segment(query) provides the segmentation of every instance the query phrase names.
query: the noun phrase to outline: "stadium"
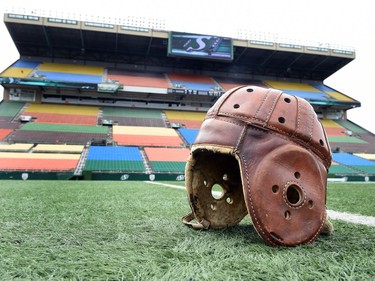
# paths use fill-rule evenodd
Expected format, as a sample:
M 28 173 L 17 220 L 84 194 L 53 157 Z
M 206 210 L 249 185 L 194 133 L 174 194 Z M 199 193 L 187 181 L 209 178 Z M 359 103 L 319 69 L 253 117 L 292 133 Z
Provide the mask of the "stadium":
M 22 174 L 30 179 L 55 178 L 77 179 L 145 180 L 150 176 L 157 180 L 183 179 L 185 161 L 206 112 L 225 91 L 240 85 L 254 85 L 274 88 L 307 99 L 313 106 L 327 132 L 333 155 L 334 162 L 329 172 L 331 178 L 360 181 L 370 181 L 375 179 L 375 135 L 346 118 L 346 111 L 360 106 L 360 102 L 324 84 L 323 80 L 356 58 L 354 51 L 251 40 L 242 40 L 215 36 L 180 33 L 125 26 L 21 15 L 5 14 L 5 23 L 20 53 L 21 58 L 1 73 L 1 82 L 5 90 L 4 101 L 1 106 L 2 167 L 1 179 L 20 178 Z M 207 46 L 215 44 L 216 51 L 210 54 L 201 46 L 204 42 Z M 208 37 L 211 42 L 198 41 Z
M 11 256 L 2 266 L 2 274 L 8 278 L 33 279 L 75 279 L 178 280 L 233 280 L 275 278 L 306 280 L 321 278 L 336 280 L 364 280 L 374 276 L 373 247 L 374 232 L 373 227 L 337 221 L 336 236 L 318 239 L 318 257 L 314 257 L 314 245 L 294 249 L 269 250 L 259 239 L 247 221 L 237 227 L 214 232 L 192 232 L 175 223 L 188 210 L 186 199 L 179 189 L 184 189 L 184 171 L 189 152 L 207 112 L 226 91 L 241 85 L 253 85 L 265 88 L 273 88 L 306 99 L 313 107 L 327 133 L 332 152 L 333 162 L 328 173 L 328 181 L 335 182 L 329 190 L 329 208 L 370 216 L 374 186 L 370 183 L 375 181 L 375 135 L 347 118 L 347 111 L 361 106 L 360 101 L 325 84 L 324 80 L 354 60 L 356 55 L 354 50 L 181 32 L 176 31 L 24 14 L 5 13 L 4 22 L 21 57 L 0 73 L 0 82 L 4 89 L 4 99 L 0 104 L 0 178 L 11 187 L 4 189 L 4 207 L 11 211 L 9 218 L 20 212 L 25 215 L 29 212 L 34 222 L 21 227 L 22 220 L 6 224 L 5 250 L 18 249 L 26 258 Z M 34 254 L 22 248 L 23 243 L 41 244 L 46 239 L 51 250 L 41 247 L 33 249 L 50 265 L 43 266 L 36 260 L 27 266 Z M 49 221 L 62 222 L 52 226 L 52 232 L 67 236 L 56 237 L 49 232 L 37 235 L 45 222 L 43 216 Z M 33 189 L 50 201 L 33 203 L 26 198 L 34 198 Z M 354 190 L 359 195 L 346 205 L 344 198 Z M 81 224 L 87 232 L 71 234 L 71 230 Z M 233 267 L 233 275 L 221 275 L 221 271 Z M 248 239 L 253 244 L 250 249 L 257 254 L 248 256 Z M 64 194 L 49 193 L 51 185 Z M 93 252 L 94 258 L 81 251 L 82 247 Z M 285 269 L 284 276 L 281 271 L 270 273 L 280 266 Z M 246 269 L 246 264 L 251 264 L 254 276 Z M 80 209 L 96 214 L 87 217 Z M 17 205 L 15 200 L 19 196 L 24 205 Z M 157 203 L 155 188 L 163 203 Z M 82 197 L 80 202 L 74 202 L 73 197 Z M 88 186 L 94 190 L 90 196 L 87 192 Z M 58 210 L 63 210 L 63 218 L 57 215 Z M 127 234 L 120 231 L 130 225 Z M 18 238 L 10 238 L 19 229 Z M 155 213 L 140 206 L 149 206 Z M 10 271 L 4 267 L 13 263 Z M 88 203 L 98 202 L 97 208 Z M 136 210 L 133 217 L 128 210 Z M 28 190 L 22 190 L 26 182 Z

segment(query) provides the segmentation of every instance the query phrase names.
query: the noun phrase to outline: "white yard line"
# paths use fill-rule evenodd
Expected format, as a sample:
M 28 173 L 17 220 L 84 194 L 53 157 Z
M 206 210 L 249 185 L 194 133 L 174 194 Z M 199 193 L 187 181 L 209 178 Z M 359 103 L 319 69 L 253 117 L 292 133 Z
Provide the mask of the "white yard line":
M 345 222 L 358 224 L 370 226 L 375 227 L 375 217 L 361 215 L 335 211 L 331 210 L 327 210 L 327 211 L 329 218 L 334 219 L 345 221 Z M 185 190 L 184 186 L 169 184 L 151 181 L 145 181 L 146 183 L 158 185 L 176 189 Z
M 359 215 L 357 214 L 353 214 L 344 212 L 340 212 L 331 210 L 327 210 L 327 211 L 329 218 L 341 220 L 346 222 L 358 224 L 370 226 L 375 226 L 375 217 Z

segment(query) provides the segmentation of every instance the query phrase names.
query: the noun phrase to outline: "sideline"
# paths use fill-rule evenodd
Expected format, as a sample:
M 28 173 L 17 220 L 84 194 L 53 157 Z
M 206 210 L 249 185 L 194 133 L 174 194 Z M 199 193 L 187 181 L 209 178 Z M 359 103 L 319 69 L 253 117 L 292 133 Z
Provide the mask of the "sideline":
M 327 211 L 329 218 L 334 219 L 345 221 L 345 222 L 358 224 L 375 227 L 375 217 L 361 215 L 335 211 L 331 210 L 327 210 Z M 147 183 L 156 185 L 163 186 L 176 189 L 185 190 L 185 187 L 183 186 L 176 185 L 157 182 L 151 181 L 144 181 Z

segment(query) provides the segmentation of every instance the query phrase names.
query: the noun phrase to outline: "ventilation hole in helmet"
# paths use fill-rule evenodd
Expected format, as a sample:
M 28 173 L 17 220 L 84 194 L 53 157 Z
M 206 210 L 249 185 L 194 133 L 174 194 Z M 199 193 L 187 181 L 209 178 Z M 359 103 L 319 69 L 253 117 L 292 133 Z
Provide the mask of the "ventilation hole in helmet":
M 223 176 L 223 181 L 228 181 L 228 176 L 229 175 L 225 174 Z
M 273 185 L 272 187 L 272 191 L 274 194 L 278 193 L 279 189 L 279 186 L 277 185 Z
M 220 200 L 224 195 L 224 190 L 222 186 L 218 184 L 214 184 L 211 189 L 211 193 L 212 197 L 216 200 Z
M 205 179 L 203 182 L 204 186 L 208 186 L 207 181 Z
M 252 92 L 255 91 L 251 88 L 248 88 L 247 91 L 248 92 Z
M 311 209 L 313 208 L 313 204 L 314 205 L 312 200 L 309 200 L 308 203 L 308 208 Z
M 324 143 L 322 139 L 320 139 L 319 142 L 321 146 L 324 146 Z
M 290 220 L 291 219 L 291 215 L 289 211 L 285 211 L 284 216 L 286 220 Z
M 302 197 L 302 192 L 299 186 L 294 184 L 288 186 L 286 192 L 286 198 L 290 205 L 295 206 L 301 203 L 303 196 Z
M 274 240 L 283 241 L 283 238 L 279 236 L 279 235 L 274 232 L 270 232 L 270 235 Z
M 286 103 L 290 103 L 291 101 L 291 99 L 289 98 L 284 98 L 284 100 Z
M 217 208 L 215 204 L 211 204 L 210 206 L 213 211 L 216 211 Z
M 298 171 L 294 173 L 295 178 L 298 179 L 302 176 L 301 175 Z
M 226 200 L 227 203 L 231 205 L 232 203 L 233 205 L 233 199 L 231 197 L 227 197 Z
M 234 109 L 237 109 L 241 106 L 239 104 L 235 104 L 233 105 Z
M 285 124 L 285 118 L 283 117 L 279 117 L 278 119 L 279 123 L 283 124 L 284 122 Z

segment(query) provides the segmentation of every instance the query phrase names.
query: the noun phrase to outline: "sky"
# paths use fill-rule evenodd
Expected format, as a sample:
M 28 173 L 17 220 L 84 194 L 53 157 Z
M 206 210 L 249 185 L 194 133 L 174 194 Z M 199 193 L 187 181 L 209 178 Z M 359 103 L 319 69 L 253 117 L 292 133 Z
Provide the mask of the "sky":
M 373 14 L 373 5 L 371 0 L 313 0 L 229 0 L 188 0 L 158 0 L 110 0 L 102 1 L 90 0 L 53 0 L 0 0 L 0 15 L 8 12 L 58 17 L 133 25 L 151 24 L 157 26 L 162 26 L 164 30 L 175 31 L 192 32 L 204 34 L 222 35 L 232 37 L 238 36 L 239 32 L 271 38 L 276 41 L 285 40 L 305 45 L 309 43 L 319 43 L 324 45 L 354 49 L 357 57 L 351 62 L 325 80 L 325 84 L 361 102 L 361 107 L 349 110 L 347 118 L 375 134 L 375 92 L 371 81 L 375 80 L 375 18 Z M 19 58 L 19 54 L 2 20 L 0 26 L 0 73 Z M 4 89 L 0 86 L 0 99 Z

